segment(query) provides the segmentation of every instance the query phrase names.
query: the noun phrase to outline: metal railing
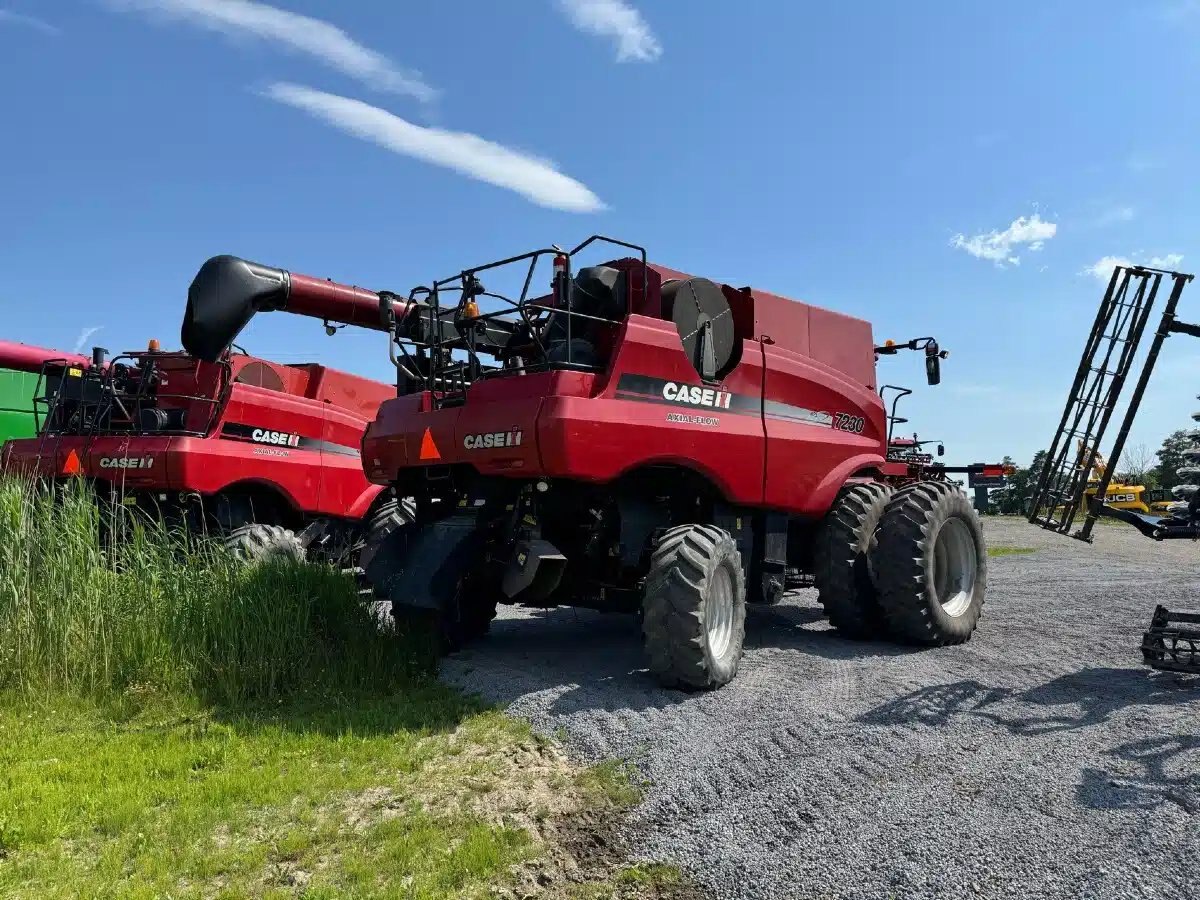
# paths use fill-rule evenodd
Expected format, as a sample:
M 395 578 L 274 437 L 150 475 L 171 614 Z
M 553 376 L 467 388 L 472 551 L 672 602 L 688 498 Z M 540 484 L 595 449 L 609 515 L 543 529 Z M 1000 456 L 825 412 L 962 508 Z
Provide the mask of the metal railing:
M 595 243 L 605 243 L 635 251 L 640 255 L 641 297 L 646 298 L 649 288 L 649 267 L 644 247 L 595 234 L 572 249 L 543 248 L 471 268 L 411 290 L 404 322 L 392 322 L 389 337 L 389 355 L 394 365 L 412 389 L 430 391 L 440 406 L 462 402 L 470 385 L 481 379 L 556 369 L 595 371 L 601 368 L 595 359 L 582 359 L 574 343 L 576 337 L 602 327 L 616 331 L 632 311 L 632 285 L 626 282 L 625 307 L 617 319 L 577 311 L 571 263 L 574 257 Z M 484 273 L 527 261 L 520 293 L 516 298 L 486 290 L 478 277 Z M 551 303 L 529 294 L 539 262 L 549 255 L 554 261 Z M 481 313 L 477 305 L 481 298 L 500 302 L 501 309 Z M 398 297 L 384 294 L 380 301 L 390 309 Z M 624 268 L 622 277 L 632 281 L 633 270 Z M 495 363 L 484 362 L 482 356 L 490 357 Z M 553 331 L 558 340 L 549 340 Z

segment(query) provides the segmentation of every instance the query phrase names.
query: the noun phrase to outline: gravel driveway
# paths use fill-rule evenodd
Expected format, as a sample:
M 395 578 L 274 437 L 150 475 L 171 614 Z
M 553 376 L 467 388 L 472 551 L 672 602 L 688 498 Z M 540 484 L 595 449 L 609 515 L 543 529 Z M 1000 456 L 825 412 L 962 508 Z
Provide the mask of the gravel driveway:
M 835 897 L 1189 897 L 1200 891 L 1200 679 L 1149 672 L 1136 649 L 1155 603 L 1197 608 L 1200 549 L 1188 541 L 1157 545 L 1124 528 L 1100 526 L 1093 546 L 1046 533 L 1021 521 L 987 522 L 989 544 L 1036 548 L 1038 552 L 990 559 L 988 607 L 974 640 L 961 647 L 921 650 L 843 640 L 825 624 L 812 591 L 799 592 L 775 608 L 751 608 L 746 655 L 735 683 L 715 693 L 687 694 L 658 688 L 644 670 L 636 621 L 568 609 L 539 614 L 509 611 L 481 645 L 447 661 L 443 677 L 559 734 L 584 758 L 621 757 L 635 763 L 650 782 L 644 801 L 632 815 L 633 843 L 646 858 L 678 863 L 718 898 Z

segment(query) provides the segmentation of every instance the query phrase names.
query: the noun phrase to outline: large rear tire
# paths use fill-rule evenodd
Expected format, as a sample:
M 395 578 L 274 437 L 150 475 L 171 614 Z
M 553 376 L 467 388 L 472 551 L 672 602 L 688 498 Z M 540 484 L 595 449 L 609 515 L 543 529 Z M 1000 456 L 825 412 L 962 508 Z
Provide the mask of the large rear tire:
M 294 531 L 278 526 L 253 523 L 249 523 L 233 529 L 226 534 L 222 540 L 223 547 L 239 560 L 248 563 L 257 563 L 267 561 L 287 561 L 301 563 L 306 562 L 306 553 Z
M 693 524 L 671 528 L 665 533 L 654 550 L 643 599 L 643 630 L 650 671 L 666 686 L 687 689 L 712 689 L 728 683 L 736 674 L 742 654 L 745 631 L 745 580 L 739 552 L 730 534 L 713 526 Z
M 871 573 L 870 556 L 876 529 L 883 515 L 891 492 L 888 486 L 878 483 L 851 485 L 841 492 L 823 522 L 817 536 L 814 557 L 814 579 L 819 595 L 819 600 L 831 624 L 846 636 L 858 639 L 878 637 L 885 629 L 884 615 Z
M 878 529 L 871 561 L 880 601 L 890 632 L 899 639 L 932 646 L 963 643 L 971 637 L 980 618 L 986 594 L 987 552 L 979 517 L 966 496 L 957 487 L 941 482 L 925 482 L 898 489 L 888 504 Z

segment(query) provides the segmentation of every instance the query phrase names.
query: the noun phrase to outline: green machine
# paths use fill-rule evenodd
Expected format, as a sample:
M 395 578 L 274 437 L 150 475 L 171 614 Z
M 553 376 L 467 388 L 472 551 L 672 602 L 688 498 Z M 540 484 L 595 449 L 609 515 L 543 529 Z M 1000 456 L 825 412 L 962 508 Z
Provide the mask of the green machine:
M 0 371 L 0 444 L 11 439 L 35 436 L 35 419 L 33 409 L 32 398 L 37 394 L 40 380 L 39 375 L 4 369 Z

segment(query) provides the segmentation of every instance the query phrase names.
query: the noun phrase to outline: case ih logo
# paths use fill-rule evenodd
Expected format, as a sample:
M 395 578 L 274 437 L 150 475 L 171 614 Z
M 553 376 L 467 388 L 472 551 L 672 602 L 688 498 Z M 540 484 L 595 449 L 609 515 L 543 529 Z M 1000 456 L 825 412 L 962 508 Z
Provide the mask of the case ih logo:
M 468 435 L 463 440 L 463 445 L 466 450 L 491 449 L 521 446 L 523 433 L 519 428 L 506 431 Z
M 667 400 L 688 405 L 696 405 L 719 409 L 728 409 L 732 397 L 730 393 L 710 388 L 678 384 L 674 382 L 667 382 L 662 389 L 662 396 Z
M 152 468 L 154 461 L 154 457 L 138 457 L 134 458 L 120 457 L 102 457 L 99 461 L 99 465 L 101 469 L 136 470 Z
M 251 432 L 251 440 L 258 443 L 267 444 L 276 446 L 297 447 L 300 441 L 300 435 L 257 428 Z

